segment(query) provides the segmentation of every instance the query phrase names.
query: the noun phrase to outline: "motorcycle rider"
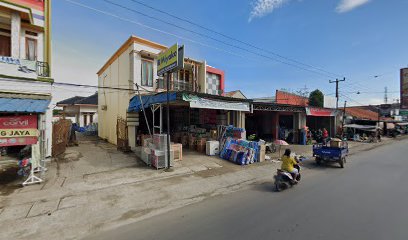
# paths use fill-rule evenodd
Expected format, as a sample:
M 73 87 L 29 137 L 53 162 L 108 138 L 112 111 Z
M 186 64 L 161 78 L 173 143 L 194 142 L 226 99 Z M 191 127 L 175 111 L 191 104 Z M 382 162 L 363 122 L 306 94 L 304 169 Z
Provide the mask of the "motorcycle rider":
M 284 154 L 281 159 L 282 160 L 281 169 L 282 170 L 286 171 L 292 174 L 295 184 L 297 181 L 296 179 L 299 173 L 298 169 L 297 169 L 293 166 L 298 164 L 298 163 L 294 158 L 289 155 L 291 155 L 291 151 L 290 149 L 286 149 Z

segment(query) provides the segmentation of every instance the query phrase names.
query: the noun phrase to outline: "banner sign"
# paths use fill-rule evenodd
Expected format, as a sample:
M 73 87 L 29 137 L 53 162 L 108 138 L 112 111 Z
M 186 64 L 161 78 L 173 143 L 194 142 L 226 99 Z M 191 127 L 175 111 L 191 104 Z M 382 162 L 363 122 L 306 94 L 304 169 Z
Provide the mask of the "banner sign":
M 406 109 L 408 109 L 408 68 L 403 68 L 405 69 L 401 69 L 400 73 L 401 83 L 400 89 L 401 93 L 401 108 Z
M 336 116 L 336 110 L 320 108 L 306 107 L 306 114 L 309 116 L 318 116 L 325 117 Z
M 171 47 L 169 48 L 165 51 L 159 54 L 157 61 L 157 75 L 160 76 L 167 72 L 171 72 L 173 70 L 182 68 L 185 59 L 181 60 L 180 59 L 179 55 L 181 55 L 183 59 L 184 57 L 184 46 L 183 46 L 179 48 L 177 43 Z
M 29 145 L 37 143 L 38 135 L 39 137 L 39 132 L 37 128 L 37 115 L 24 115 L 21 116 L 0 117 L 0 146 L 8 146 L 25 145 Z
M 225 110 L 240 111 L 249 112 L 250 108 L 249 103 L 245 102 L 231 102 L 216 100 L 207 99 L 203 98 L 190 94 L 183 94 L 183 100 L 189 102 L 191 108 L 197 108 L 212 109 Z
M 0 147 L 9 146 L 27 145 L 32 145 L 37 143 L 37 137 L 20 137 L 16 138 L 0 138 Z

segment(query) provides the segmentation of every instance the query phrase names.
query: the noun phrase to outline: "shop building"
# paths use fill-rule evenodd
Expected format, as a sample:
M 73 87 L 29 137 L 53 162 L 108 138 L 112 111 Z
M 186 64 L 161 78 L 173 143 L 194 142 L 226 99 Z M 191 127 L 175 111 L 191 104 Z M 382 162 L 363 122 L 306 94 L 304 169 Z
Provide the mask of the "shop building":
M 98 93 L 93 94 L 93 95 L 86 97 L 77 96 L 63 100 L 57 103 L 56 107 L 62 107 L 63 109 L 61 114 L 67 119 L 71 119 L 72 122 L 78 124 L 79 127 L 85 127 L 94 124 L 98 123 Z
M 51 53 L 50 30 L 50 1 L 13 0 L 15 1 L 0 1 L 0 113 L 2 134 L 0 138 L 0 145 L 3 153 L 12 152 L 14 148 L 21 148 L 25 146 L 40 146 L 41 159 L 51 156 L 52 134 L 52 111 L 49 107 L 51 96 L 51 85 L 53 81 L 50 72 Z M 7 158 L 3 155 L 1 159 Z
M 123 90 L 115 90 L 103 88 L 99 90 L 98 99 L 98 136 L 116 145 L 118 142 L 118 129 L 116 126 L 126 123 L 127 132 L 131 148 L 135 146 L 134 140 L 137 134 L 136 123 L 139 119 L 136 113 L 128 113 L 129 104 L 130 100 L 136 96 L 153 95 L 165 91 L 167 88 L 165 80 L 167 76 L 161 77 L 157 76 L 157 57 L 160 52 L 167 49 L 167 46 L 157 43 L 135 36 L 131 36 L 114 54 L 97 73 L 98 77 L 98 86 L 102 87 L 119 88 Z M 206 61 L 200 61 L 189 58 L 184 58 L 184 68 L 177 71 L 170 75 L 170 91 L 178 92 L 181 91 L 219 96 L 224 93 L 224 79 L 225 75 L 223 71 L 207 65 Z M 238 118 L 231 115 L 231 118 Z
M 330 136 L 334 137 L 337 133 L 341 124 L 340 120 L 341 112 L 330 108 L 326 108 L 310 107 L 308 98 L 283 91 L 277 90 L 275 96 L 254 99 L 253 106 L 253 112 L 246 115 L 246 126 L 247 134 L 254 134 L 259 138 L 269 141 L 280 139 L 285 140 L 289 143 L 300 143 L 302 133 L 301 129 L 307 126 L 311 132 L 315 132 L 321 129 L 326 128 Z

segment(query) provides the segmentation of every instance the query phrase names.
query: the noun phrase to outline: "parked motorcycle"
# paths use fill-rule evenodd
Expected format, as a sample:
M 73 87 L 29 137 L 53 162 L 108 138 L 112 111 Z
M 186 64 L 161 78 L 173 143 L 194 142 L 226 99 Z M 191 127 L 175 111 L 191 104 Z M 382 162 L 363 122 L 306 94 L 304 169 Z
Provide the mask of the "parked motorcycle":
M 299 164 L 294 165 L 294 167 L 298 170 L 299 174 L 297 175 L 296 179 L 294 179 L 294 175 L 286 171 L 279 169 L 277 171 L 277 175 L 274 176 L 275 180 L 275 190 L 279 192 L 288 188 L 291 187 L 296 184 L 301 180 L 301 176 L 300 172 L 301 168 L 300 168 Z M 295 159 L 298 163 L 303 160 L 303 157 L 295 157 Z

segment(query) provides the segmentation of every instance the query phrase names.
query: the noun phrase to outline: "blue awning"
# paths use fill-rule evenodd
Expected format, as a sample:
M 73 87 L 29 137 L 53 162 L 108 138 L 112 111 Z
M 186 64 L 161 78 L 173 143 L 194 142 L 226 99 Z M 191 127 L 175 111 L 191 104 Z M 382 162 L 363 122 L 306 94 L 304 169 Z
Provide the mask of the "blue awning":
M 165 103 L 167 100 L 167 93 L 161 93 L 153 95 L 141 96 L 141 97 L 143 104 L 143 109 L 147 108 L 153 105 L 154 104 Z M 128 112 L 138 112 L 142 110 L 142 105 L 140 101 L 139 95 L 135 95 L 130 101 L 129 105 Z M 173 92 L 169 94 L 169 100 L 171 101 L 175 101 L 177 97 L 177 93 Z
M 28 113 L 42 113 L 46 112 L 47 109 L 50 102 L 50 100 L 33 99 L 11 98 L 4 98 L 0 97 L 0 112 L 10 112 L 17 113 L 21 112 Z

